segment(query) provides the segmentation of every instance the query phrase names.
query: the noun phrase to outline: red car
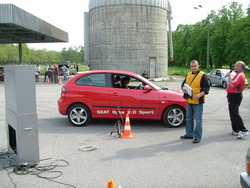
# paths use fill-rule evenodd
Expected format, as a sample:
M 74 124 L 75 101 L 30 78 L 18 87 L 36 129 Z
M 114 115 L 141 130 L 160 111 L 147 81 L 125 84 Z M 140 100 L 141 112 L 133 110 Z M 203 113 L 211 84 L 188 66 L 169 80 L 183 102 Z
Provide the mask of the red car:
M 58 102 L 58 109 L 61 115 L 67 115 L 70 122 L 76 126 L 81 126 L 85 125 L 93 118 L 117 118 L 117 110 L 119 109 L 122 116 L 124 119 L 128 112 L 130 119 L 145 119 L 158 120 L 162 119 L 165 124 L 170 127 L 178 127 L 184 125 L 185 121 L 186 106 L 186 102 L 183 98 L 183 93 L 179 91 L 165 88 L 162 88 L 141 76 L 135 73 L 116 70 L 96 70 L 94 71 L 89 71 L 80 73 L 72 78 L 62 87 L 61 96 Z M 120 85 L 127 80 L 128 85 L 124 86 Z

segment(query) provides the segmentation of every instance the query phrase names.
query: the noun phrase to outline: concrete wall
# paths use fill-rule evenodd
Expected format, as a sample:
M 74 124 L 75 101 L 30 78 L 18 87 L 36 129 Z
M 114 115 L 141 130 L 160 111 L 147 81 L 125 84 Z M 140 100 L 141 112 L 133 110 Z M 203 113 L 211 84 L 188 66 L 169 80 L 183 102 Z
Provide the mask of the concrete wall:
M 167 75 L 168 59 L 167 23 L 167 10 L 161 7 L 135 4 L 120 4 L 116 5 L 106 5 L 93 8 L 89 11 L 89 55 L 88 53 L 90 69 L 111 69 L 131 71 L 140 74 L 145 70 L 153 77 L 163 77 Z M 150 59 L 155 59 L 155 67 L 150 66 Z

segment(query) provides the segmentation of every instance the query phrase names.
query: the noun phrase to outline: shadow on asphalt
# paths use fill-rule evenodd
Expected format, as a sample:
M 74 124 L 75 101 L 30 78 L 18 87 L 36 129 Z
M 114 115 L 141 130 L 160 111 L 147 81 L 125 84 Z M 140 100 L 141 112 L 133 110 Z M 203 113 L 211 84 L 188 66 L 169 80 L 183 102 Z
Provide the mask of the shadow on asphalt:
M 116 122 L 116 119 L 94 119 L 89 122 L 86 126 L 79 126 L 81 127 L 74 126 L 68 121 L 67 117 L 59 117 L 61 118 L 56 117 L 58 118 L 54 118 L 42 119 L 38 120 L 39 132 L 48 133 L 62 133 L 62 129 L 64 129 L 64 133 L 64 134 L 73 133 L 85 132 L 86 133 L 91 133 L 96 131 L 105 133 L 108 130 L 112 130 L 116 128 L 114 126 Z M 136 130 L 138 130 L 144 132 L 159 132 L 168 130 L 170 131 L 175 130 L 184 129 L 184 126 L 173 128 L 167 127 L 162 121 L 152 120 L 131 120 L 130 118 L 130 123 L 131 129 Z M 50 129 L 46 128 L 50 126 Z M 69 130 L 65 132 L 65 129 Z

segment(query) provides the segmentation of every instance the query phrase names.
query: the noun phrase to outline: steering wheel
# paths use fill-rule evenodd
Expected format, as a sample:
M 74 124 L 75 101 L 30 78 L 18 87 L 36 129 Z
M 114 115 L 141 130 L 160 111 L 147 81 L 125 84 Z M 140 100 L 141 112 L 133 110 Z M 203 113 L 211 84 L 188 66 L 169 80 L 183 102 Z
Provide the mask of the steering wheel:
M 139 84 L 136 88 L 135 86 L 135 89 L 143 90 L 143 87 L 141 83 L 140 86 Z

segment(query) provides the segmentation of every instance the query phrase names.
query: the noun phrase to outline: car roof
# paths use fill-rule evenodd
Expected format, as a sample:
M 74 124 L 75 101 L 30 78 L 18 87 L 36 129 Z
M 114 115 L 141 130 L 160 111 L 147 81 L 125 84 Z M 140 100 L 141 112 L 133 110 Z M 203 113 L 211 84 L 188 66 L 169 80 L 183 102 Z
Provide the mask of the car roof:
M 138 74 L 133 72 L 118 70 L 89 70 L 91 71 L 79 72 L 78 75 L 79 73 L 82 74 L 97 73 L 106 73 L 121 74 L 128 74 L 132 76 L 137 76 Z
M 215 70 L 228 71 L 232 70 L 230 69 L 213 69 Z
M 228 72 L 232 69 L 213 69 L 213 71 L 212 69 L 210 73 L 214 71 L 217 71 L 218 70 L 222 72 Z

